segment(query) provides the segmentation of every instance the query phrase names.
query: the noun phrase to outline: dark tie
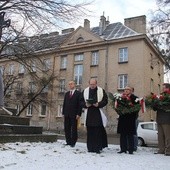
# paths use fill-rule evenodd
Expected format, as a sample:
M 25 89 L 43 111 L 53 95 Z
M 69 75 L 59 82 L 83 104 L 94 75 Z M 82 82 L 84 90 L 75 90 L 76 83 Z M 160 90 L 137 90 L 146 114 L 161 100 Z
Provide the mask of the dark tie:
M 71 90 L 69 96 L 71 99 L 72 95 L 72 91 Z

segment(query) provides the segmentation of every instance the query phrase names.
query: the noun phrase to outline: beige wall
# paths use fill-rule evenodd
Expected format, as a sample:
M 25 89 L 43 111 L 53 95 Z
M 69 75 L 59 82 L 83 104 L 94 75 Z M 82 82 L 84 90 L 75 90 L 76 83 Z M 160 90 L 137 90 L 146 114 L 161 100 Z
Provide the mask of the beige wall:
M 85 44 L 80 44 L 78 49 L 77 45 L 73 46 L 69 49 L 67 45 L 63 46 L 61 51 L 56 51 L 50 55 L 50 53 L 45 55 L 46 58 L 51 58 L 53 63 L 54 70 L 53 70 L 56 75 L 56 79 L 53 83 L 53 89 L 48 94 L 51 101 L 51 104 L 48 109 L 48 114 L 44 117 L 39 117 L 39 108 L 38 105 L 31 119 L 31 123 L 35 125 L 42 125 L 44 129 L 59 130 L 63 130 L 63 119 L 57 117 L 58 107 L 59 104 L 62 104 L 64 95 L 58 93 L 59 79 L 66 79 L 66 86 L 67 88 L 68 81 L 73 79 L 74 75 L 74 54 L 81 52 L 85 53 L 84 54 L 84 60 L 82 61 L 83 67 L 83 80 L 82 89 L 87 88 L 89 79 L 96 76 L 98 80 L 98 85 L 105 89 L 107 93 L 108 92 L 116 93 L 118 89 L 118 74 L 128 74 L 129 84 L 135 88 L 135 94 L 140 97 L 142 97 L 150 93 L 150 83 L 151 77 L 154 81 L 154 92 L 156 93 L 158 90 L 158 84 L 163 84 L 163 63 L 160 61 L 161 74 L 158 77 L 158 67 L 156 64 L 152 70 L 151 67 L 150 54 L 151 52 L 158 62 L 158 57 L 154 51 L 143 38 L 135 39 L 128 41 L 111 41 L 107 43 L 102 41 L 97 45 L 96 44 L 97 39 L 95 38 L 94 44 L 89 45 Z M 109 120 L 107 129 L 108 133 L 116 133 L 117 119 L 118 115 L 114 112 L 110 105 L 110 100 L 107 109 L 107 116 Z M 128 46 L 128 63 L 122 64 L 118 64 L 118 52 L 119 48 L 123 48 Z M 91 68 L 91 52 L 99 49 L 99 65 Z M 67 70 L 60 70 L 60 57 L 63 55 L 67 55 Z M 150 120 L 151 118 L 155 118 L 154 113 L 147 113 L 143 114 L 140 114 L 140 120 Z M 23 81 L 27 84 L 28 79 L 25 77 Z M 0 65 L 3 65 L 2 59 L 1 61 Z M 24 112 L 22 116 L 26 116 Z M 88 34 L 88 40 L 90 37 Z M 74 38 L 71 39 L 74 40 Z

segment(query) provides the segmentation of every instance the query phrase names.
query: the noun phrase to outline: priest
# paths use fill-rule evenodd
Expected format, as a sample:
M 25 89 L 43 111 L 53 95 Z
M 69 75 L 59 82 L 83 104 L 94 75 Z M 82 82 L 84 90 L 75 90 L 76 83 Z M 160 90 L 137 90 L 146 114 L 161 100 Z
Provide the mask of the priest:
M 107 140 L 107 136 L 105 128 L 107 121 L 107 119 L 102 108 L 106 106 L 108 102 L 108 98 L 106 93 L 105 90 L 98 86 L 97 85 L 97 80 L 95 79 L 90 79 L 89 83 L 89 87 L 86 88 L 82 93 L 82 95 L 81 104 L 85 111 L 85 121 L 84 123 L 87 129 L 87 146 L 88 152 L 92 152 L 99 153 L 103 150 L 102 149 L 108 146 Z

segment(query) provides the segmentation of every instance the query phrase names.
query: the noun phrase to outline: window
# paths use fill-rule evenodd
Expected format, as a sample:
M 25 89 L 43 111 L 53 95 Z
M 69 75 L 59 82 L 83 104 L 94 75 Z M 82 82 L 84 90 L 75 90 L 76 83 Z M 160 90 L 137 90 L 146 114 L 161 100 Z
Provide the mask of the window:
M 31 72 L 36 72 L 36 65 L 33 61 L 31 64 Z
M 63 105 L 58 105 L 58 108 L 57 117 L 62 117 L 62 113 Z
M 42 93 L 48 93 L 49 86 L 47 84 L 44 89 L 43 88 Z
M 19 114 L 20 110 L 20 105 L 16 105 L 17 115 Z
M 61 59 L 60 68 L 62 69 L 66 69 L 67 65 L 67 57 L 66 56 L 62 56 Z
M 16 88 L 16 93 L 21 94 L 22 93 L 22 89 L 23 83 L 22 82 L 18 82 Z
M 126 62 L 128 62 L 128 48 L 120 48 L 119 51 L 119 63 Z
M 29 82 L 29 93 L 34 93 L 36 89 L 36 86 L 34 82 Z
M 10 85 L 9 86 L 6 90 L 6 95 L 11 95 L 11 93 L 13 88 L 12 84 Z
M 159 83 L 158 85 L 158 94 L 162 93 L 161 92 L 161 88 Z
M 9 66 L 9 70 L 8 74 L 11 75 L 15 74 L 14 73 L 14 64 L 10 64 Z
M 19 74 L 24 74 L 25 72 L 25 68 L 23 64 L 20 64 L 19 67 Z
M 147 123 L 149 124 L 143 124 L 140 126 L 144 129 L 153 130 L 154 128 L 152 123 Z
M 40 108 L 40 116 L 46 116 L 47 114 L 47 107 L 46 103 L 41 103 Z
M 79 37 L 76 42 L 77 43 L 82 43 L 84 41 L 83 37 Z
M 118 75 L 118 87 L 119 89 L 123 89 L 127 86 L 128 82 L 128 75 L 126 74 L 120 74 L 122 75 Z
M 150 90 L 152 94 L 154 91 L 154 83 L 153 79 L 151 79 L 150 84 Z
M 75 61 L 83 61 L 83 54 L 76 54 L 75 57 Z
M 46 71 L 50 70 L 51 66 L 51 60 L 49 59 L 45 59 L 43 62 L 44 66 L 43 70 Z
M 150 59 L 151 61 L 150 66 L 153 70 L 154 66 L 154 59 L 152 54 L 150 52 Z
M 33 109 L 33 105 L 31 104 L 27 107 L 27 111 L 26 115 L 28 116 L 32 116 Z
M 59 92 L 65 92 L 65 79 L 61 79 L 63 80 L 60 80 L 59 88 Z
M 99 59 L 99 52 L 98 51 L 94 51 L 93 53 L 92 51 L 92 55 L 91 58 L 92 56 L 91 61 L 91 65 L 98 65 Z
M 74 68 L 74 78 L 76 85 L 81 85 L 82 83 L 83 67 L 83 65 L 75 65 Z
M 161 71 L 160 67 L 161 68 L 160 66 L 160 62 L 158 62 L 158 73 L 159 77 L 161 72 L 160 69 Z
M 4 73 L 4 66 L 0 66 L 0 71 L 3 76 Z

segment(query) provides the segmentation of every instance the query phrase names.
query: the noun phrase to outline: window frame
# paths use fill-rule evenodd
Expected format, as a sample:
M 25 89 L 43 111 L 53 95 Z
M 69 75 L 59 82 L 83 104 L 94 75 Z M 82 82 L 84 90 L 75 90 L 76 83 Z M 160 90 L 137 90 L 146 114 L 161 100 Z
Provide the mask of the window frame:
M 122 90 L 123 89 L 128 85 L 128 74 L 119 74 L 118 77 L 118 89 Z M 122 80 L 122 84 L 121 86 L 121 82 Z M 123 78 L 123 80 L 120 79 Z M 126 78 L 126 79 L 125 80 L 125 78 Z M 125 83 L 125 81 L 126 81 L 126 82 Z
M 46 117 L 47 115 L 47 110 L 48 108 L 46 103 L 42 102 L 40 105 L 40 109 L 39 116 L 42 117 Z M 45 109 L 42 107 L 45 106 Z M 44 112 L 44 110 L 45 110 L 45 111 Z M 45 114 L 42 114 L 43 113 Z
M 23 82 L 17 82 L 16 88 L 16 92 L 19 94 L 23 93 L 22 92 L 23 86 Z
M 59 93 L 64 93 L 65 92 L 66 84 L 66 80 L 64 79 L 60 79 L 59 84 Z
M 35 62 L 32 62 L 31 65 L 31 72 L 34 73 L 37 71 L 36 65 Z
M 82 84 L 83 72 L 83 64 L 76 64 L 78 65 L 74 65 L 74 78 L 76 85 L 81 85 Z M 82 66 L 81 67 L 81 68 L 78 67 Z M 78 73 L 75 72 L 77 71 Z M 77 70 L 76 69 L 77 67 Z M 76 77 L 77 77 L 77 78 L 76 79 Z
M 99 65 L 99 51 L 92 51 L 91 54 L 91 66 L 95 66 Z
M 83 61 L 84 57 L 84 53 L 77 53 L 79 54 L 75 54 L 74 57 L 74 61 L 76 62 Z
M 33 110 L 33 105 L 31 104 L 29 105 L 28 105 L 27 109 L 26 116 L 32 116 Z
M 43 62 L 43 70 L 45 71 L 49 71 L 51 68 L 51 59 L 44 59 Z
M 118 59 L 118 63 L 127 63 L 128 61 L 128 47 L 123 47 L 125 48 L 119 48 L 119 54 Z
M 60 69 L 66 69 L 67 67 L 67 56 L 65 55 L 66 56 L 61 56 L 60 61 Z
M 9 66 L 8 75 L 13 75 L 14 74 L 15 66 L 14 64 L 10 64 Z
M 63 104 L 62 106 L 62 104 L 58 104 L 57 115 L 55 116 L 59 118 L 62 117 Z
M 29 87 L 28 91 L 29 89 L 28 93 L 34 93 L 36 90 L 36 86 L 35 82 L 29 82 Z
M 22 63 L 21 65 L 20 63 L 19 68 L 18 74 L 24 74 L 25 72 L 25 67 Z

